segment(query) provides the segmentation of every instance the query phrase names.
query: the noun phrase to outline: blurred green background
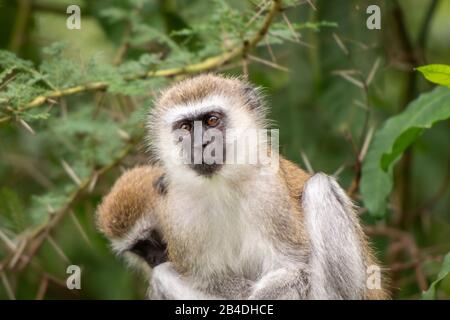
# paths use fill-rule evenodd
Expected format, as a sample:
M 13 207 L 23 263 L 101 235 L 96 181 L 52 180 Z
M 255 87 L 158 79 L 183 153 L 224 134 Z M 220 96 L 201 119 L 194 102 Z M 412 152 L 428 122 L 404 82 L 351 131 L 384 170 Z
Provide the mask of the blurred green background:
M 111 253 L 106 239 L 96 231 L 94 217 L 95 208 L 122 170 L 147 161 L 143 126 L 145 114 L 151 106 L 155 92 L 180 77 L 126 80 L 127 76 L 153 70 L 189 65 L 237 46 L 260 25 L 268 7 L 260 8 L 266 1 L 132 0 L 71 1 L 45 0 L 0 0 L 0 90 L 1 116 L 15 115 L 13 119 L 0 120 L 0 298 L 35 299 L 141 299 L 145 297 L 146 281 Z M 336 175 L 344 188 L 351 189 L 359 171 L 357 155 L 371 129 L 377 130 L 386 119 L 401 112 L 409 102 L 434 87 L 412 68 L 431 63 L 450 64 L 450 1 L 404 0 L 313 0 L 285 2 L 266 38 L 244 58 L 240 56 L 216 71 L 237 75 L 247 73 L 252 82 L 265 88 L 270 106 L 270 115 L 280 132 L 281 153 L 301 166 Z M 390 197 L 387 215 L 381 220 L 374 219 L 362 208 L 361 214 L 391 282 L 390 289 L 394 299 L 417 299 L 435 278 L 450 247 L 450 124 L 448 120 L 438 123 L 422 135 L 405 154 L 395 169 L 395 187 Z M 39 95 L 96 81 L 108 82 L 108 90 L 84 90 L 80 93 L 49 99 L 39 107 L 24 111 L 19 109 Z M 68 290 L 65 285 L 66 269 L 71 263 L 82 267 L 82 290 Z M 66 7 L 77 3 L 81 9 L 81 30 L 66 29 Z M 366 8 L 372 4 L 381 6 L 382 30 L 368 30 Z M 441 284 L 437 298 L 450 299 L 450 280 L 448 276 Z M 77 182 L 89 181 L 89 187 L 78 193 Z M 48 229 L 49 222 L 60 213 L 62 218 Z M 362 205 L 357 186 L 351 194 Z M 121 161 L 110 168 L 111 161 L 119 157 Z

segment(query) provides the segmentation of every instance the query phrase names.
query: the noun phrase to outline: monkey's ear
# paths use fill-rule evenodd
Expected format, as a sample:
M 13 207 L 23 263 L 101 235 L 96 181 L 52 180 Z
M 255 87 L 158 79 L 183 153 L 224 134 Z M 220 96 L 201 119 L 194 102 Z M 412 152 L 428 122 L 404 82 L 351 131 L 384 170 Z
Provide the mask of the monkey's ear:
M 243 94 L 245 98 L 245 102 L 246 104 L 251 110 L 259 108 L 263 105 L 263 101 L 261 91 L 261 89 L 249 83 L 245 83 L 242 88 Z

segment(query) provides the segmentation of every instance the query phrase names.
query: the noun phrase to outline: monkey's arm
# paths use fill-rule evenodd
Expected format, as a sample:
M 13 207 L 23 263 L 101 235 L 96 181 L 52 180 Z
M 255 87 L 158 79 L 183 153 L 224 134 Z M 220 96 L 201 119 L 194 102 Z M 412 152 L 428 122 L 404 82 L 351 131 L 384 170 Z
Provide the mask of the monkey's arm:
M 231 276 L 223 278 L 220 282 L 215 282 L 212 286 L 210 282 L 207 288 L 198 284 L 200 283 L 189 276 L 179 274 L 174 268 L 172 263 L 166 262 L 154 268 L 151 280 L 149 296 L 152 299 L 191 300 L 198 300 L 243 299 L 247 299 L 255 282 L 236 276 Z
M 294 267 L 282 268 L 272 271 L 263 276 L 259 281 L 254 284 L 252 291 L 248 299 L 251 300 L 270 300 L 281 299 L 285 300 L 302 299 L 306 299 L 309 289 L 309 278 L 307 270 L 305 266 L 300 265 Z

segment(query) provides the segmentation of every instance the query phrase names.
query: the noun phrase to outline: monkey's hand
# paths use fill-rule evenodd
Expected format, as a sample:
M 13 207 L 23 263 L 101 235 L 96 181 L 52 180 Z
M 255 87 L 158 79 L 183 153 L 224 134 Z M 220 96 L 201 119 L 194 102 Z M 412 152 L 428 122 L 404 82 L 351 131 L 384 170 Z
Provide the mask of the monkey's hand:
M 254 286 L 251 294 L 248 299 L 251 300 L 264 300 L 287 299 L 305 299 L 307 296 L 309 288 L 309 278 L 307 270 L 303 265 L 298 267 L 286 268 L 281 268 L 270 272 L 263 276 Z
M 178 273 L 174 268 L 172 262 L 165 262 L 155 267 L 153 270 L 150 282 L 150 288 L 151 292 L 149 293 L 150 299 L 157 300 L 197 300 L 218 299 L 218 298 L 202 292 L 201 290 L 196 289 L 192 280 L 188 276 L 184 276 Z

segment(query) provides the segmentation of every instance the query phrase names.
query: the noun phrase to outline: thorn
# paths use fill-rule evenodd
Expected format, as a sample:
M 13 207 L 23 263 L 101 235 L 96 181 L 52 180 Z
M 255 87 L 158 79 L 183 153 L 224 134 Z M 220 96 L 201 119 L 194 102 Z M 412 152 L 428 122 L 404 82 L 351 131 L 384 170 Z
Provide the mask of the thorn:
M 373 136 L 374 130 L 374 126 L 371 126 L 368 131 L 366 136 L 362 147 L 358 157 L 359 161 L 362 162 L 366 155 L 371 141 Z
M 346 166 L 347 165 L 343 164 L 331 175 L 336 179 L 338 179 L 339 176 L 345 168 Z
M 370 110 L 369 109 L 366 104 L 365 104 L 359 100 L 355 99 L 354 98 L 353 102 L 356 106 L 361 108 L 362 109 L 366 111 Z
M 288 72 L 290 71 L 289 69 L 285 67 L 270 61 L 262 59 L 258 57 L 252 55 L 248 55 L 248 57 L 249 59 L 271 67 L 282 71 Z
M 246 79 L 248 79 L 249 72 L 248 69 L 248 60 L 246 56 L 242 61 L 242 64 L 243 74 Z
M 369 74 L 366 80 L 366 84 L 368 87 L 372 81 L 379 67 L 380 62 L 380 58 L 377 58 L 369 73 Z
M 351 83 L 362 89 L 364 89 L 364 84 L 360 81 L 358 80 L 346 73 L 335 73 Z
M 358 70 L 354 69 L 337 69 L 330 72 L 333 74 L 338 74 L 336 75 L 343 74 L 352 75 L 356 74 L 360 74 L 362 73 Z
M 271 46 L 268 40 L 267 35 L 265 38 L 265 43 L 272 60 L 272 62 L 276 63 L 277 61 Z
M 317 11 L 317 9 L 313 2 L 311 1 L 313 0 L 306 0 L 307 3 L 311 6 L 314 11 Z
M 296 42 L 300 42 L 300 37 L 298 33 L 295 30 L 288 18 L 284 12 L 282 12 L 282 16 L 293 36 L 296 41 Z
M 79 186 L 81 185 L 81 181 L 77 175 L 76 174 L 74 170 L 63 160 L 61 160 L 61 163 L 63 167 L 66 172 L 75 183 Z
M 23 239 L 19 244 L 18 248 L 14 254 L 14 255 L 9 264 L 9 269 L 14 269 L 14 268 L 21 257 L 26 247 L 27 241 L 26 239 Z
M 0 228 L 0 238 L 6 245 L 11 251 L 16 251 L 17 247 L 15 243 L 11 240 L 8 237 Z
M 33 135 L 36 135 L 35 131 L 32 128 L 29 124 L 22 119 L 19 119 L 19 123 L 28 131 Z
M 119 128 L 118 128 L 116 132 L 117 132 L 117 133 L 122 139 L 126 141 L 130 141 L 131 139 L 129 134 L 125 131 Z
M 2 281 L 9 299 L 12 300 L 16 300 L 16 298 L 13 291 L 9 281 L 5 273 L 2 272 L 1 275 Z
M 95 172 L 89 184 L 88 189 L 87 189 L 89 193 L 93 193 L 92 192 L 94 189 L 96 185 L 98 178 L 98 172 Z
M 63 251 L 50 235 L 48 233 L 47 238 L 48 241 L 54 249 L 55 251 L 65 263 L 70 264 L 70 261 L 66 255 Z
M 336 42 L 340 48 L 344 53 L 345 55 L 349 55 L 349 52 L 346 46 L 345 45 L 336 33 L 333 33 L 333 37 Z
M 260 8 L 255 15 L 254 14 L 250 20 L 249 20 L 245 26 L 245 29 L 249 27 L 264 11 L 266 9 L 269 2 L 264 1 L 264 2 L 260 7 Z
M 301 152 L 301 156 L 305 166 L 309 174 L 310 173 L 312 176 L 314 173 L 314 171 L 308 158 L 306 154 L 302 151 Z
M 83 238 L 89 246 L 90 247 L 92 248 L 92 245 L 87 235 L 78 219 L 73 211 L 74 210 L 70 210 L 70 215 L 72 219 L 73 222 Z
M 54 215 L 56 211 L 55 210 L 52 205 L 47 203 L 46 206 L 48 211 L 50 215 Z
M 48 278 L 45 274 L 42 276 L 35 300 L 43 300 L 47 291 L 48 285 Z

